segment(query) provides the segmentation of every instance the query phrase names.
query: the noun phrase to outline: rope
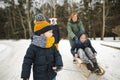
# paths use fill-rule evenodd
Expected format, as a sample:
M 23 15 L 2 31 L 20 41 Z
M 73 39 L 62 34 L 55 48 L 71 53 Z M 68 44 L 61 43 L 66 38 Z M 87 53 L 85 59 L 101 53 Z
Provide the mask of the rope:
M 86 73 L 89 71 L 84 70 L 86 69 L 76 70 L 66 68 L 62 68 L 62 70 L 74 72 Z
M 65 68 L 61 68 L 66 71 L 77 72 L 81 73 L 82 77 L 85 78 L 89 77 L 90 73 L 83 71 L 85 70 L 80 71 L 82 70 L 76 70 Z M 87 73 L 87 74 L 86 75 L 86 73 Z
M 63 68 L 62 69 L 62 70 L 74 72 L 79 72 L 81 71 L 71 69 Z

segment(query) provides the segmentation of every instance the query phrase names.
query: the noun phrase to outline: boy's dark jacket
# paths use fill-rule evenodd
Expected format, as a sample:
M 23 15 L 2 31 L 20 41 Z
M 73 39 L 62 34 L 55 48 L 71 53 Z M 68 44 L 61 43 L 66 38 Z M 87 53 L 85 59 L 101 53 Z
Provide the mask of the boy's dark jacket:
M 28 79 L 29 79 L 31 71 L 31 67 L 33 64 L 33 74 L 34 80 L 52 80 L 57 74 L 53 69 L 52 71 L 52 67 L 55 66 L 59 69 L 63 66 L 63 64 L 61 56 L 59 52 L 60 51 L 57 51 L 55 46 L 53 46 L 50 48 L 42 48 L 33 44 L 31 44 L 28 49 L 26 54 L 24 58 L 22 69 L 22 71 L 21 78 Z
M 80 40 L 79 39 L 82 34 L 87 34 L 83 31 L 82 31 L 80 32 L 79 32 L 78 36 L 78 40 L 74 42 L 74 43 L 71 49 L 71 53 L 73 54 L 73 57 L 77 52 L 79 48 L 85 49 L 87 47 L 91 48 L 92 52 L 95 53 L 96 53 L 96 52 L 92 45 L 90 40 L 88 38 L 84 43 L 80 42 Z
M 55 44 L 58 43 L 59 43 L 60 39 L 60 35 L 59 26 L 56 24 L 57 25 L 53 25 L 53 35 L 55 38 Z

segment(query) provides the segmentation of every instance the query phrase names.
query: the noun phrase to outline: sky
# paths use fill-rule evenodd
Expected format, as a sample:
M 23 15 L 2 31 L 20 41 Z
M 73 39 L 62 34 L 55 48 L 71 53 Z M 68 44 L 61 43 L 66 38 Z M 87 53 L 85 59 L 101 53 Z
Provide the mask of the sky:
M 6 8 L 4 7 L 8 5 L 3 2 L 5 1 L 0 1 L 0 7 L 2 8 Z
M 55 1 L 53 0 L 32 0 L 33 2 L 33 6 L 37 8 L 40 8 L 44 3 L 48 3 L 51 4 L 50 1 Z M 8 6 L 8 4 L 5 4 L 4 1 L 0 1 L 0 7 L 5 8 L 5 6 Z M 83 0 L 68 0 L 68 4 L 69 2 L 70 4 L 74 2 L 77 3 L 81 3 L 79 2 Z M 61 5 L 61 7 L 64 3 L 64 0 L 57 0 L 57 4 Z M 93 4 L 97 2 L 95 1 L 100 1 L 98 0 L 92 0 L 92 5 L 95 5 Z M 14 0 L 16 5 L 20 4 L 18 2 L 18 0 Z M 52 7 L 54 5 L 53 3 Z M 82 2 L 81 4 L 83 4 Z M 92 7 L 93 7 L 94 6 L 92 6 Z

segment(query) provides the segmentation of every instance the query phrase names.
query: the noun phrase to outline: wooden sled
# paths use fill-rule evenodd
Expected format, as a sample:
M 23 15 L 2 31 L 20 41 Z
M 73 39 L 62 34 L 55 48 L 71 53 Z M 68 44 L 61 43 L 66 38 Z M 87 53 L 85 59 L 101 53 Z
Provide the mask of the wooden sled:
M 100 66 L 99 67 L 101 71 L 101 73 L 96 73 L 96 75 L 101 76 L 105 74 L 105 70 Z
M 83 63 L 83 61 L 79 58 L 74 59 L 76 60 L 77 69 L 79 70 L 84 77 L 88 78 L 91 74 L 92 73 L 89 69 L 88 71 L 87 67 L 85 63 Z M 103 68 L 99 66 L 101 70 L 101 73 L 94 73 L 97 75 L 102 76 L 105 72 Z
M 79 70 L 84 77 L 88 78 L 90 76 L 91 72 L 91 71 L 87 69 L 86 64 L 84 64 L 80 58 L 76 58 L 75 60 L 76 60 L 77 69 Z

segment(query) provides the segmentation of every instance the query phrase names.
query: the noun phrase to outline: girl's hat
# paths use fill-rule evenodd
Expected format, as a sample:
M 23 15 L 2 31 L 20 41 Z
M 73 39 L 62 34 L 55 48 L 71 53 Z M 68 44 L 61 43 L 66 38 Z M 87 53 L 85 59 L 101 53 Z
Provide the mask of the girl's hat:
M 35 22 L 34 31 L 35 35 L 39 35 L 53 29 L 53 25 L 52 27 L 47 21 L 37 21 Z
M 78 33 L 78 38 L 79 38 L 83 35 L 81 34 L 86 34 L 87 36 L 87 32 L 85 31 L 81 31 Z

